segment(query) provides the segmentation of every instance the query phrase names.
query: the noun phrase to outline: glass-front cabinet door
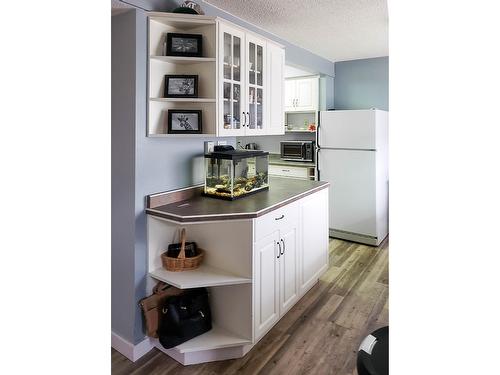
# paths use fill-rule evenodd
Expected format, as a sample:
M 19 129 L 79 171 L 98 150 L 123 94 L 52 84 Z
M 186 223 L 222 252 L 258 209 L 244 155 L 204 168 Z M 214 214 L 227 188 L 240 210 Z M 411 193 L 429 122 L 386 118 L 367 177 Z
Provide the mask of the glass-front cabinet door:
M 263 134 L 264 128 L 266 106 L 267 94 L 264 83 L 267 78 L 266 57 L 266 42 L 251 35 L 247 34 L 246 40 L 247 50 L 247 96 L 246 131 L 246 135 L 254 135 Z
M 224 24 L 220 24 L 219 33 L 219 77 L 221 78 L 219 84 L 219 96 L 223 96 L 219 104 L 219 135 L 244 135 L 247 118 L 245 98 L 245 80 L 246 76 L 245 67 L 245 36 L 244 32 L 228 26 Z

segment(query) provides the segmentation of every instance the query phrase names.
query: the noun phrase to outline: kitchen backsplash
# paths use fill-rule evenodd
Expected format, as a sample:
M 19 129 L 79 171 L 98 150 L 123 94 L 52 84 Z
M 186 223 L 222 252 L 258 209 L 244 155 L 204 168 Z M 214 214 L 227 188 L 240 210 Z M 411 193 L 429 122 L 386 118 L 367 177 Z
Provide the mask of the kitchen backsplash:
M 237 137 L 236 141 L 241 143 L 242 148 L 249 143 L 256 143 L 259 147 L 260 150 L 268 151 L 272 153 L 280 153 L 280 141 L 291 140 L 315 140 L 316 133 L 288 133 L 284 135 L 269 136 L 243 137 Z

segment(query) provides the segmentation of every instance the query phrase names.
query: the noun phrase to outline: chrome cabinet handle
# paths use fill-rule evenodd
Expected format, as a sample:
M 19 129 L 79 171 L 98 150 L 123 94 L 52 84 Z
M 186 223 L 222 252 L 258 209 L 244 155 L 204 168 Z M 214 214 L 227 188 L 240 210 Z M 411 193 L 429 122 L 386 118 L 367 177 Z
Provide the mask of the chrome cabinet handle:
M 290 170 L 288 169 L 282 169 L 283 172 L 290 172 Z
M 278 241 L 277 243 L 279 247 L 278 256 L 277 254 L 277 259 L 279 259 L 281 254 L 281 245 Z
M 279 217 L 274 219 L 276 220 L 280 220 L 284 218 L 284 214 L 283 214 Z
M 283 239 L 279 240 L 281 241 L 283 245 L 283 249 L 282 252 L 279 253 L 282 255 L 284 255 L 285 251 L 285 243 Z M 281 246 L 280 249 L 281 251 Z
M 250 119 L 250 117 L 249 112 L 246 112 L 246 113 L 248 117 L 248 121 L 246 126 L 249 127 L 250 123 L 249 125 Z
M 246 123 L 246 116 L 245 112 L 242 112 L 243 117 L 244 121 L 243 120 L 242 126 L 245 127 Z

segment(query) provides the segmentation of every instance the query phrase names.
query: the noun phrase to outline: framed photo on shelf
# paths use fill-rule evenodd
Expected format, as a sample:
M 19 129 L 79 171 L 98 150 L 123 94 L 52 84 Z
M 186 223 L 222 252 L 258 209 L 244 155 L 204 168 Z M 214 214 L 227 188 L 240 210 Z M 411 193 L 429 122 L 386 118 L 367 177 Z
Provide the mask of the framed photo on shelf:
M 167 130 L 168 134 L 202 134 L 202 110 L 190 110 L 172 109 L 168 109 L 168 126 Z
M 200 34 L 169 33 L 167 33 L 166 42 L 166 55 L 169 56 L 202 57 L 202 35 Z
M 165 75 L 165 81 L 164 98 L 198 98 L 198 75 Z

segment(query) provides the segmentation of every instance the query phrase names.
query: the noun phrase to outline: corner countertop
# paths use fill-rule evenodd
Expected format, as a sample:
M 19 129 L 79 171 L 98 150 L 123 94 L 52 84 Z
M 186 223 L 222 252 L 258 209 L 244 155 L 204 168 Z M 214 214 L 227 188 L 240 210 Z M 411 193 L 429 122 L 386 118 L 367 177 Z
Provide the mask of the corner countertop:
M 232 201 L 202 196 L 203 186 L 196 186 L 184 189 L 150 195 L 147 199 L 146 213 L 155 216 L 183 223 L 188 222 L 213 221 L 256 218 L 308 195 L 328 187 L 329 182 L 274 177 L 270 177 L 270 190 L 260 192 Z
M 270 152 L 269 157 L 269 164 L 272 165 L 290 166 L 303 167 L 314 167 L 316 166 L 315 162 L 297 161 L 289 161 L 281 159 L 280 155 L 278 154 L 271 154 Z

